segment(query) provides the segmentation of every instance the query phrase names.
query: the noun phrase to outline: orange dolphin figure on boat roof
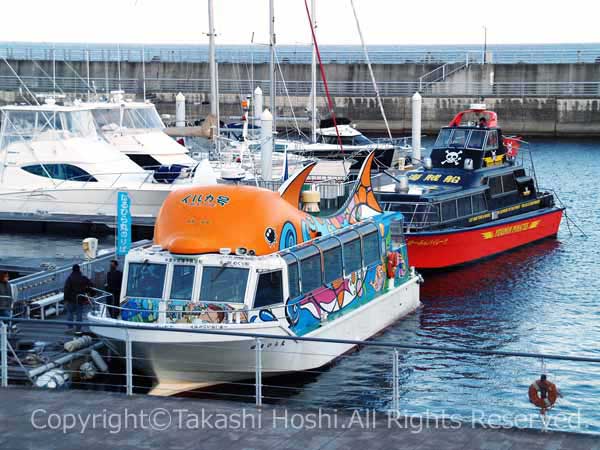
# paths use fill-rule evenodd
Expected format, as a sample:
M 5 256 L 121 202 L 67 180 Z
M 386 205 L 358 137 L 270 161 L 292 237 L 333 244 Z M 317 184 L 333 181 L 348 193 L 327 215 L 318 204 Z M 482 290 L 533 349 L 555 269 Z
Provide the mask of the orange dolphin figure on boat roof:
M 252 186 L 232 185 L 219 185 L 190 187 L 176 190 L 168 196 L 162 206 L 156 221 L 154 240 L 156 244 L 174 254 L 193 254 L 218 253 L 223 249 L 228 249 L 232 252 L 263 255 L 278 251 L 326 234 L 382 212 L 371 187 L 371 167 L 374 157 L 372 152 L 364 162 L 353 190 L 343 207 L 335 214 L 325 217 L 316 217 L 299 210 L 301 190 L 306 180 L 316 163 L 312 163 L 300 170 L 284 183 L 277 192 Z

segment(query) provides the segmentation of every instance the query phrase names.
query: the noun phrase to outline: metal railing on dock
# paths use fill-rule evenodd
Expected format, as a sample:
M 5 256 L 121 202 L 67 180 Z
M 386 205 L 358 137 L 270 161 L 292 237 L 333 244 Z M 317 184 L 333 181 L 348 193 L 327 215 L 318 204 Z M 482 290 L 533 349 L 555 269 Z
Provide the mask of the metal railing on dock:
M 215 349 L 215 343 L 185 343 L 183 336 L 200 335 L 225 338 L 246 338 L 254 362 L 246 379 L 224 379 L 191 394 L 206 398 L 220 398 L 254 403 L 258 406 L 267 403 L 302 405 L 311 407 L 362 408 L 397 411 L 403 409 L 402 399 L 407 390 L 404 385 L 407 371 L 411 371 L 411 356 L 424 352 L 431 354 L 432 367 L 427 370 L 429 382 L 434 382 L 436 367 L 444 363 L 432 364 L 444 354 L 460 356 L 463 365 L 476 364 L 490 364 L 505 359 L 527 359 L 541 362 L 541 370 L 530 364 L 531 370 L 514 374 L 514 386 L 501 386 L 504 395 L 521 393 L 526 400 L 528 383 L 550 364 L 554 365 L 551 371 L 554 381 L 561 379 L 560 371 L 586 373 L 589 383 L 594 379 L 595 369 L 589 370 L 590 365 L 600 364 L 600 358 L 592 356 L 578 356 L 494 350 L 479 348 L 428 345 L 392 342 L 380 339 L 365 341 L 346 339 L 331 339 L 228 331 L 224 329 L 159 328 L 138 323 L 100 323 L 84 322 L 83 327 L 93 326 L 124 331 L 125 340 L 117 345 L 112 341 L 91 337 L 75 357 L 66 357 L 66 350 L 48 361 L 43 350 L 20 349 L 9 337 L 7 327 L 2 324 L 0 346 L 2 387 L 28 380 L 38 385 L 60 388 L 62 384 L 85 389 L 119 391 L 127 394 L 146 393 L 153 388 L 155 380 L 150 372 L 137 370 L 141 366 L 153 366 L 147 355 L 139 351 L 138 343 L 131 336 L 128 330 L 150 330 L 154 333 L 173 333 L 170 338 L 173 354 L 183 351 L 191 358 L 201 358 Z M 351 376 L 345 389 L 343 377 L 331 377 L 326 366 L 297 373 L 294 377 L 272 377 L 269 361 L 274 357 L 292 355 L 296 358 L 315 356 L 315 353 L 297 354 L 291 343 L 323 343 L 323 355 L 343 354 L 336 358 L 336 366 L 359 367 L 362 352 L 369 352 L 370 358 L 375 358 L 378 370 L 372 377 L 367 391 Z M 15 320 L 22 331 L 19 336 L 26 341 L 41 340 L 48 330 L 63 329 L 76 323 L 64 321 Z M 214 373 L 227 370 L 229 355 L 223 353 L 220 360 L 214 360 L 210 370 Z M 496 388 L 493 371 L 488 378 L 477 376 L 482 388 L 486 393 Z M 567 409 L 587 400 L 582 392 L 570 391 Z M 515 406 L 521 414 L 536 414 L 536 408 L 518 399 Z M 329 394 L 341 389 L 346 393 L 359 389 L 347 402 Z M 486 402 L 484 393 L 480 407 L 491 413 L 498 412 L 493 401 Z M 91 353 L 103 347 L 101 358 L 107 363 L 105 367 L 95 367 L 92 363 L 99 358 Z M 163 388 L 159 385 L 154 387 L 153 394 L 163 395 L 172 393 L 173 386 Z M 352 353 L 336 351 L 338 345 L 344 349 L 354 347 L 363 350 Z M 443 383 L 452 385 L 462 379 L 458 374 L 454 379 L 444 378 Z M 305 389 L 322 394 L 307 398 L 301 394 Z M 192 361 L 179 361 L 183 372 Z M 39 381 L 46 369 L 55 371 Z M 58 379 L 58 384 L 47 385 L 49 378 Z M 443 398 L 439 398 L 440 407 L 445 408 Z M 561 369 L 556 366 L 559 361 L 565 364 Z M 183 332 L 181 341 L 175 336 Z M 582 372 L 582 363 L 588 368 Z M 546 426 L 540 420 L 540 427 Z M 59 338 L 59 348 L 63 345 Z
M 600 62 L 600 47 L 596 44 L 579 44 L 570 46 L 523 46 L 489 47 L 485 56 L 481 49 L 476 46 L 470 46 L 441 49 L 434 46 L 412 49 L 376 46 L 369 48 L 369 60 L 375 64 L 437 64 L 454 63 L 467 60 L 471 63 L 493 62 L 503 64 L 519 64 L 596 63 Z M 203 45 L 193 46 L 184 46 L 152 45 L 146 46 L 126 44 L 101 45 L 75 44 L 49 45 L 25 43 L 0 43 L 0 57 L 16 60 L 24 60 L 112 62 L 178 63 L 182 62 L 195 63 L 208 62 L 208 47 Z M 243 45 L 241 46 L 218 46 L 217 51 L 217 61 L 222 64 L 227 63 L 263 64 L 269 61 L 269 47 L 258 45 Z M 344 48 L 324 46 L 321 50 L 321 58 L 325 64 L 366 64 L 364 52 L 360 47 Z M 312 56 L 310 47 L 301 45 L 294 46 L 282 45 L 277 48 L 278 61 L 282 64 L 310 64 Z

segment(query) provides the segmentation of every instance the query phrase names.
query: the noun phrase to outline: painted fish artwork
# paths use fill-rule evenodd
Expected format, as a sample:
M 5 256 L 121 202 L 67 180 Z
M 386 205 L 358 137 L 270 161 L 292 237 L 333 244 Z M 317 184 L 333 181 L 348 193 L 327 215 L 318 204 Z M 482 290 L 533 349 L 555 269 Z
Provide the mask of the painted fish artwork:
M 371 164 L 374 157 L 373 152 L 367 159 L 360 172 L 354 190 L 340 210 L 331 216 L 315 217 L 299 209 L 301 192 L 309 175 L 316 163 L 309 164 L 286 181 L 277 192 L 250 186 L 226 185 L 187 187 L 173 192 L 165 201 L 159 213 L 156 223 L 154 241 L 164 249 L 177 254 L 194 254 L 217 253 L 223 248 L 229 248 L 234 252 L 238 249 L 249 255 L 265 255 L 329 234 L 346 226 L 355 224 L 382 211 L 374 195 L 371 185 Z M 206 203 L 206 199 L 228 199 L 217 208 L 212 201 Z

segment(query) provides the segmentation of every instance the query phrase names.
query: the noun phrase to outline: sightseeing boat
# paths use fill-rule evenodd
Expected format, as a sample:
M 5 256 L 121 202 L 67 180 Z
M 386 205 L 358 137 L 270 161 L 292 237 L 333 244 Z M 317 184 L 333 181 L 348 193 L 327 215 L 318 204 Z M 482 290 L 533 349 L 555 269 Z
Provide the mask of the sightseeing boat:
M 119 308 L 100 304 L 89 316 L 93 332 L 114 342 L 121 350 L 127 337 L 131 340 L 134 358 L 139 370 L 158 379 L 151 393 L 166 395 L 214 384 L 255 377 L 257 340 L 251 334 L 270 335 L 261 339 L 263 376 L 313 369 L 324 365 L 350 349 L 352 345 L 281 339 L 296 336 L 365 340 L 419 307 L 419 275 L 410 267 L 403 235 L 402 213 L 383 213 L 371 190 L 372 153 L 361 169 L 353 193 L 340 211 L 330 217 L 315 217 L 298 209 L 303 184 L 314 164 L 297 173 L 277 193 L 252 186 L 216 185 L 211 187 L 180 189 L 167 198 L 158 217 L 153 246 L 130 251 L 125 260 L 122 295 Z M 192 333 L 198 330 L 234 331 L 236 335 Z
M 472 105 L 471 109 L 458 113 L 447 127 L 442 128 L 433 147 L 430 157 L 423 160 L 423 167 L 382 183 L 376 190 L 376 196 L 386 211 L 401 211 L 405 216 L 404 226 L 411 264 L 418 268 L 436 269 L 467 263 L 546 238 L 557 236 L 564 208 L 557 206 L 554 193 L 539 188 L 534 170 L 526 171 L 525 162 L 524 142 L 519 137 L 504 137 L 498 125 L 497 113 L 485 109 L 485 105 Z

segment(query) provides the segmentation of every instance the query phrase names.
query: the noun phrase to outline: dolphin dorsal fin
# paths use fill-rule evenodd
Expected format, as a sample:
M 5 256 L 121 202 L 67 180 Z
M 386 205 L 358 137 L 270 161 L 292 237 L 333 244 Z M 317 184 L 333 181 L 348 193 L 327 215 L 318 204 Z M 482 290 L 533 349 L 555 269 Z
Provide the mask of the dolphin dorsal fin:
M 371 173 L 372 165 L 376 154 L 373 150 L 365 159 L 351 192 L 345 203 L 339 211 L 330 217 L 335 217 L 342 220 L 345 223 L 351 224 L 380 213 L 383 211 L 374 194 L 371 183 Z
M 302 189 L 310 173 L 316 165 L 316 162 L 312 162 L 298 171 L 282 184 L 279 190 L 280 197 L 295 207 L 299 207 Z

